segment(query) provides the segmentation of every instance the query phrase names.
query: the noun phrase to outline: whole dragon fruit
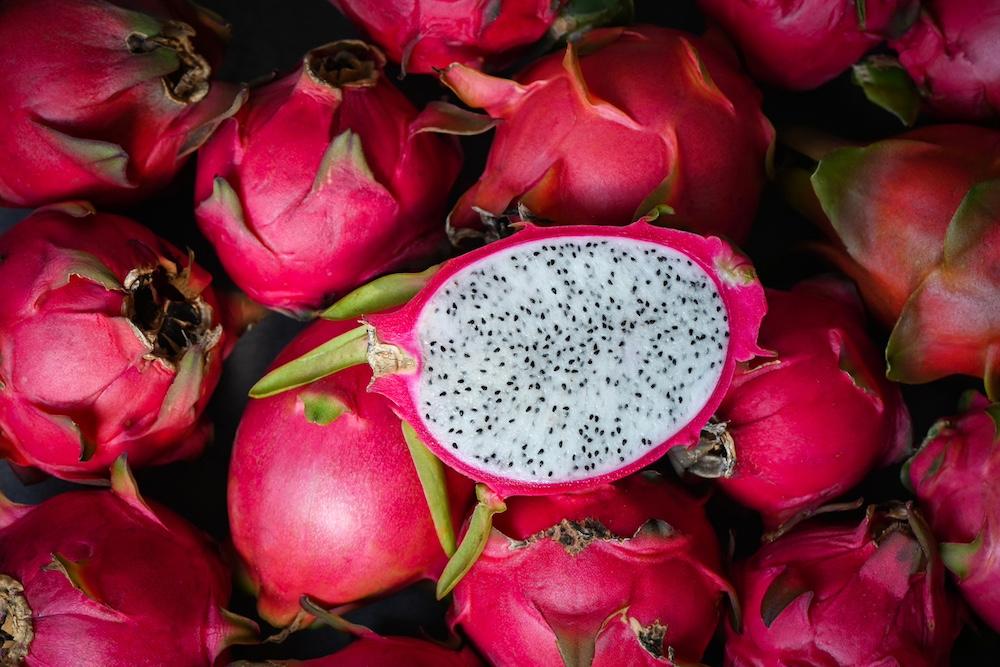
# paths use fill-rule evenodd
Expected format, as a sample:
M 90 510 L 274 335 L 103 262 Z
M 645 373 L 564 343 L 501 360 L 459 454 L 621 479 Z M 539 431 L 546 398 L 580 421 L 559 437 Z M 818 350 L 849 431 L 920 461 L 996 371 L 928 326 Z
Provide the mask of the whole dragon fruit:
M 493 77 L 456 64 L 441 73 L 441 79 L 468 105 L 485 109 L 499 123 L 483 176 L 464 195 L 448 217 L 452 241 L 485 233 L 491 238 L 511 211 L 545 224 L 628 224 L 659 206 L 671 209 L 670 225 L 742 240 L 747 236 L 763 183 L 774 130 L 760 111 L 760 93 L 742 73 L 733 54 L 717 50 L 705 40 L 674 30 L 648 26 L 595 30 L 560 54 L 543 57 L 514 80 Z M 456 131 L 466 131 L 468 124 L 462 121 Z
M 0 8 L 0 60 L 9 65 L 0 69 L 0 111 L 5 119 L 0 131 L 0 205 L 29 207 L 83 197 L 106 205 L 132 202 L 167 184 L 222 119 L 237 111 L 246 94 L 239 87 L 210 80 L 213 62 L 220 53 L 215 18 L 181 0 L 5 0 Z
M 739 502 L 762 513 L 767 527 L 772 529 L 802 513 L 811 512 L 857 485 L 874 467 L 895 462 L 908 451 L 911 439 L 910 417 L 897 387 L 884 378 L 882 360 L 867 336 L 860 300 L 850 285 L 833 280 L 815 280 L 799 284 L 790 291 L 767 290 L 768 312 L 761 329 L 760 344 L 777 355 L 741 366 L 716 415 L 717 422 L 704 430 L 700 446 L 692 450 L 682 447 L 672 453 L 673 463 L 698 475 L 717 478 L 718 485 Z
M 890 45 L 898 52 L 899 62 L 912 79 L 926 106 L 935 116 L 955 120 L 985 120 L 1000 116 L 1000 55 L 996 47 L 1000 26 L 1000 0 L 923 0 L 923 8 L 915 25 Z
M 60 665 L 98 665 L 105 667 L 170 664 L 182 667 L 214 665 L 229 645 L 254 641 L 255 624 L 223 609 L 230 597 L 230 572 L 207 537 L 163 507 L 143 501 L 122 458 L 113 467 L 110 491 L 78 491 L 61 494 L 33 507 L 17 505 L 0 497 L 0 664 L 33 667 Z
M 209 284 L 212 278 L 187 255 L 128 218 L 97 213 L 85 203 L 71 203 L 40 209 L 0 237 L 0 424 L 0 455 L 19 466 L 33 467 L 60 478 L 80 480 L 107 478 L 109 466 L 124 452 L 135 465 L 159 464 L 195 456 L 201 451 L 211 427 L 199 419 L 221 372 L 222 360 L 232 339 L 220 322 L 218 301 Z
M 400 63 L 404 72 L 429 73 L 457 62 L 479 69 L 487 62 L 504 64 L 514 54 L 547 37 L 551 39 L 579 32 L 591 25 L 631 15 L 631 0 L 601 0 L 586 2 L 578 0 L 508 0 L 496 3 L 471 0 L 331 0 L 332 4 L 363 29 L 373 41 L 383 48 L 394 62 Z
M 997 522 L 998 511 L 996 477 L 1000 462 L 1000 409 L 979 394 L 972 393 L 966 397 L 963 415 L 939 421 L 931 430 L 921 448 L 904 469 L 903 481 L 910 486 L 925 509 L 935 536 L 940 540 L 944 563 L 956 577 L 962 594 L 975 611 L 994 629 L 1000 631 L 1000 564 L 996 557 L 1000 526 Z
M 255 91 L 248 104 L 234 117 L 226 120 L 200 153 L 196 183 L 197 221 L 235 282 L 254 299 L 270 307 L 301 314 L 321 306 L 330 299 L 380 274 L 435 255 L 445 239 L 439 217 L 461 161 L 453 140 L 421 131 L 416 108 L 383 76 L 384 57 L 377 49 L 359 41 L 343 40 L 307 52 L 299 71 Z
M 1000 311 L 995 304 L 1000 282 L 1000 163 L 994 158 L 1000 149 L 1000 132 L 975 126 L 931 126 L 863 147 L 819 148 L 804 146 L 820 161 L 807 192 L 796 192 L 798 198 L 818 200 L 818 205 L 808 206 L 833 241 L 823 252 L 858 283 L 864 300 L 881 322 L 893 328 L 886 353 L 890 379 L 911 383 L 926 382 L 955 373 L 984 378 L 989 395 L 1000 395 Z
M 758 79 L 789 89 L 804 90 L 815 88 L 846 71 L 866 53 L 877 46 L 916 10 L 917 0 L 857 0 L 834 2 L 827 0 L 795 0 L 789 1 L 761 0 L 699 0 L 699 6 L 711 20 L 717 21 L 736 42 L 746 59 L 749 70 Z
M 762 547 L 752 558 L 736 567 L 735 584 L 743 606 L 743 626 L 740 633 L 728 626 L 725 660 L 726 667 L 758 667 L 762 665 L 807 665 L 821 667 L 856 667 L 862 665 L 904 665 L 908 667 L 935 667 L 945 664 L 958 629 L 957 607 L 945 589 L 943 568 L 934 541 L 920 516 L 909 506 L 895 505 L 882 509 L 870 507 L 860 525 L 813 525 L 800 528 Z
M 480 558 L 455 589 L 451 624 L 459 626 L 495 667 L 530 665 L 539 667 L 577 664 L 604 667 L 615 665 L 674 665 L 699 660 L 715 630 L 723 597 L 731 590 L 719 571 L 719 556 L 715 536 L 700 504 L 653 473 L 644 473 L 585 492 L 543 497 L 526 497 L 509 500 L 507 513 L 499 517 Z
M 365 391 L 372 375 L 367 368 L 353 368 L 303 388 L 248 405 L 236 436 L 229 477 L 229 510 L 233 542 L 258 593 L 258 611 L 273 626 L 291 625 L 300 611 L 300 596 L 307 595 L 330 606 L 348 603 L 392 591 L 421 578 L 436 575 L 446 561 L 398 420 L 385 397 Z M 317 322 L 295 339 L 278 358 L 277 363 L 289 360 L 354 327 L 353 323 Z M 442 509 L 450 527 L 449 507 L 456 514 L 471 500 L 471 484 L 459 475 L 448 474 L 448 498 Z
M 350 366 L 367 363 L 374 370 L 370 390 L 383 395 L 433 453 L 447 465 L 480 482 L 473 524 L 438 582 L 441 595 L 460 578 L 485 543 L 492 515 L 503 509 L 503 497 L 579 491 L 613 481 L 648 466 L 675 445 L 693 445 L 729 387 L 737 364 L 764 352 L 755 343 L 766 306 L 763 291 L 749 262 L 721 240 L 654 226 L 644 219 L 628 226 L 570 226 L 543 228 L 524 223 L 515 234 L 444 263 L 436 272 L 422 273 L 423 288 L 414 275 L 392 285 L 377 280 L 381 302 L 405 303 L 399 310 L 368 316 L 363 323 L 271 372 L 254 386 L 250 395 L 261 398 L 309 383 Z

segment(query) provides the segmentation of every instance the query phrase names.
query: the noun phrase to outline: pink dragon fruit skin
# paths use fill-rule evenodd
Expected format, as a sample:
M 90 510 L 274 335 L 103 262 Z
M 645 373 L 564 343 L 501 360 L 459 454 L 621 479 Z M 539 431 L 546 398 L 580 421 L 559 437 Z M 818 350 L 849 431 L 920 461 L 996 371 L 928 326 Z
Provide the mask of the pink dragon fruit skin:
M 36 468 L 63 479 L 88 480 L 106 478 L 110 464 L 125 452 L 136 465 L 152 465 L 193 457 L 201 451 L 211 428 L 199 418 L 221 374 L 222 360 L 233 339 L 220 322 L 218 303 L 210 285 L 211 277 L 186 255 L 129 218 L 97 213 L 83 202 L 40 209 L 0 237 L 0 284 L 5 286 L 0 292 L 0 453 L 16 465 Z
M 257 626 L 223 609 L 230 596 L 230 572 L 207 537 L 162 506 L 146 503 L 140 496 L 123 459 L 114 465 L 111 490 L 68 492 L 34 506 L 15 505 L 0 495 L 0 616 L 5 632 L 13 628 L 12 639 L 1 643 L 0 660 L 3 664 L 43 667 L 51 665 L 98 665 L 110 667 L 163 664 L 168 655 L 170 665 L 197 667 L 215 664 L 228 645 L 252 641 Z
M 661 204 L 673 210 L 669 224 L 707 234 L 723 234 L 738 242 L 746 238 L 764 179 L 773 130 L 760 109 L 760 93 L 740 71 L 734 54 L 713 48 L 706 40 L 673 30 L 637 25 L 626 29 L 596 29 L 562 54 L 553 54 L 535 63 L 513 81 L 489 76 L 457 64 L 442 72 L 441 78 L 466 104 L 483 109 L 499 122 L 483 176 L 463 196 L 448 218 L 453 241 L 484 232 L 484 221 L 517 210 L 542 224 L 628 224 Z
M 768 312 L 761 330 L 760 344 L 777 356 L 759 359 L 740 369 L 715 418 L 725 427 L 702 439 L 706 446 L 728 439 L 732 455 L 724 455 L 726 471 L 716 471 L 719 486 L 742 504 L 760 511 L 767 527 L 771 530 L 800 513 L 815 510 L 858 484 L 875 467 L 894 463 L 908 452 L 911 440 L 910 418 L 898 388 L 884 378 L 883 362 L 867 336 L 860 300 L 851 285 L 830 278 L 801 283 L 790 291 L 767 290 Z
M 994 157 L 1000 144 L 1000 131 L 970 126 L 931 126 L 863 147 L 841 147 L 822 155 L 811 182 L 822 209 L 820 224 L 827 228 L 833 242 L 824 253 L 857 282 L 867 304 L 881 322 L 893 328 L 886 351 L 890 379 L 911 383 L 927 382 L 954 373 L 984 378 L 990 396 L 1000 391 L 1000 310 L 993 306 L 1000 279 L 994 268 L 1000 264 L 1000 169 Z
M 444 238 L 440 219 L 448 192 L 459 170 L 460 154 L 452 139 L 419 130 L 417 110 L 382 74 L 384 58 L 378 50 L 360 41 L 344 40 L 310 50 L 298 71 L 255 91 L 248 104 L 234 117 L 226 120 L 199 154 L 195 193 L 199 226 L 215 247 L 228 273 L 254 300 L 277 309 L 300 313 L 322 306 L 333 297 L 379 275 L 429 258 L 439 250 Z
M 913 0 L 858 0 L 854 2 L 832 2 L 821 0 L 699 0 L 699 6 L 711 20 L 717 21 L 735 41 L 746 58 L 749 70 L 757 79 L 789 89 L 806 90 L 818 87 L 847 70 L 867 52 L 880 44 L 888 33 L 896 17 L 915 4 Z M 862 21 L 858 3 L 864 7 Z
M 1000 436 L 998 432 L 1000 410 L 982 395 L 973 393 L 966 400 L 966 410 L 958 417 L 940 421 L 931 430 L 921 448 L 904 469 L 904 482 L 911 486 L 925 510 L 935 536 L 940 540 L 945 563 L 956 577 L 963 596 L 976 612 L 995 630 L 1000 630 L 1000 570 L 996 556 L 998 537 L 997 511 L 998 507 L 996 480 L 1000 465 Z
M 5 120 L 0 132 L 0 205 L 29 207 L 81 197 L 111 206 L 135 201 L 166 185 L 221 120 L 238 110 L 246 94 L 240 87 L 208 80 L 213 66 L 208 60 L 218 54 L 217 37 L 208 15 L 176 0 L 9 0 L 0 9 L 0 61 L 18 64 L 0 70 L 0 110 Z
M 1000 28 L 1000 3 L 995 0 L 923 0 L 923 8 L 917 21 L 903 36 L 890 44 L 898 53 L 899 61 L 917 85 L 929 109 L 935 116 L 952 120 L 974 121 L 995 118 L 1000 114 L 1000 59 L 996 47 L 996 37 Z
M 391 60 L 402 64 L 405 72 L 427 74 L 456 62 L 479 68 L 486 58 L 527 46 L 541 39 L 557 18 L 561 0 L 514 0 L 495 5 L 476 0 L 409 0 L 402 2 L 391 0 L 332 0 L 334 6 L 365 30 L 372 40 L 385 50 Z
M 741 633 L 727 626 L 725 667 L 780 667 L 788 665 L 822 667 L 890 666 L 931 667 L 946 664 L 951 646 L 959 630 L 958 608 L 945 589 L 943 567 L 931 535 L 918 514 L 908 506 L 896 505 L 883 510 L 871 506 L 859 525 L 804 525 L 759 549 L 748 561 L 738 564 L 734 581 L 744 610 Z
M 541 667 L 567 664 L 618 665 L 663 665 L 682 660 L 697 661 L 714 633 L 723 598 L 730 587 L 719 573 L 718 545 L 700 503 L 653 473 L 644 473 L 583 493 L 510 499 L 507 512 L 498 516 L 482 556 L 455 589 L 451 623 L 460 627 L 487 659 L 496 666 L 530 665 Z
M 289 626 L 300 610 L 299 599 L 305 594 L 331 607 L 390 592 L 419 579 L 437 575 L 447 558 L 438 540 L 397 416 L 382 396 L 365 391 L 372 375 L 367 368 L 354 368 L 295 391 L 251 403 L 243 415 L 235 442 L 229 477 L 229 510 L 233 541 L 258 592 L 258 611 L 273 626 Z M 282 363 L 351 328 L 353 323 L 318 322 L 312 325 L 282 352 L 275 363 Z M 449 473 L 449 496 L 455 519 L 471 498 L 471 482 Z

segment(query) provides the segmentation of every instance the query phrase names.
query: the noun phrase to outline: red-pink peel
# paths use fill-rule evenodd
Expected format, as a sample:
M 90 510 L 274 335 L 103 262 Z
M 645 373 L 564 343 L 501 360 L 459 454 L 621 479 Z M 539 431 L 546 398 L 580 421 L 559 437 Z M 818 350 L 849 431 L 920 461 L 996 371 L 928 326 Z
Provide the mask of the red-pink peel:
M 430 73 L 456 62 L 479 68 L 487 58 L 494 58 L 539 41 L 557 18 L 562 0 L 509 0 L 495 5 L 476 0 L 409 0 L 402 2 L 394 0 L 332 0 L 334 5 L 367 33 L 370 38 L 386 51 L 390 59 L 401 64 L 406 73 Z
M 365 391 L 372 375 L 367 368 L 352 368 L 297 390 L 251 403 L 243 415 L 236 438 L 229 475 L 229 512 L 233 541 L 257 592 L 259 613 L 274 626 L 288 626 L 300 612 L 300 597 L 306 595 L 328 607 L 354 602 L 390 592 L 419 579 L 437 575 L 446 560 L 397 417 L 384 397 Z M 291 343 L 276 360 L 277 364 L 290 360 L 330 338 L 353 328 L 353 323 L 316 322 Z M 457 475 L 448 475 L 451 510 L 457 515 L 468 502 L 472 484 Z
M 915 24 L 890 46 L 898 52 L 900 62 L 912 78 L 931 112 L 937 117 L 954 120 L 972 121 L 994 119 L 1000 114 L 1000 56 L 996 47 L 996 39 L 1000 31 L 1000 3 L 995 0 L 923 0 L 920 14 Z
M 954 373 L 984 378 L 989 395 L 1000 393 L 1000 310 L 995 305 L 1000 283 L 1000 174 L 1000 164 L 994 159 L 1000 144 L 1000 132 L 990 129 L 959 125 L 928 127 L 866 146 L 838 148 L 822 156 L 811 183 L 822 209 L 820 216 L 834 243 L 825 253 L 856 281 L 867 304 L 882 323 L 893 327 L 886 352 L 890 379 L 911 383 L 928 382 Z
M 911 487 L 924 508 L 935 536 L 940 541 L 945 563 L 956 577 L 963 596 L 976 612 L 995 630 L 1000 630 L 1000 561 L 996 555 L 1000 536 L 1000 497 L 996 482 L 1000 469 L 1000 409 L 979 394 L 972 393 L 965 398 L 966 408 L 961 416 L 940 420 L 931 430 L 920 449 L 904 469 L 903 481 Z
M 8 65 L 0 69 L 0 155 L 0 205 L 28 207 L 79 198 L 115 205 L 135 201 L 166 185 L 221 121 L 238 109 L 246 94 L 239 87 L 208 80 L 218 51 L 211 16 L 185 2 L 170 0 L 8 0 L 0 9 L 0 60 Z
M 815 88 L 846 71 L 866 53 L 880 44 L 902 16 L 913 13 L 914 0 L 862 0 L 835 2 L 827 0 L 699 0 L 699 6 L 711 20 L 717 21 L 736 42 L 747 61 L 748 68 L 756 78 L 785 88 L 804 90 Z
M 674 30 L 647 26 L 635 26 L 625 29 L 596 29 L 562 53 L 550 55 L 536 62 L 514 80 L 492 77 L 457 64 L 440 73 L 442 81 L 470 106 L 484 109 L 498 123 L 485 171 L 477 183 L 465 193 L 451 213 L 449 223 L 453 242 L 471 235 L 498 233 L 497 225 L 513 212 L 543 224 L 593 224 L 626 225 L 660 205 L 673 213 L 660 222 L 704 233 L 727 235 L 738 242 L 746 238 L 762 185 L 773 131 L 760 109 L 760 93 L 740 70 L 734 54 L 715 48 L 706 40 Z
M 761 329 L 760 344 L 775 354 L 741 366 L 730 389 L 715 416 L 718 423 L 706 429 L 696 455 L 686 449 L 673 453 L 676 461 L 699 475 L 717 477 L 718 486 L 744 505 L 760 511 L 768 528 L 773 528 L 801 513 L 815 510 L 857 485 L 873 468 L 895 462 L 907 453 L 912 435 L 909 417 L 898 388 L 884 378 L 884 362 L 869 339 L 859 298 L 851 285 L 831 279 L 804 282 L 787 292 L 768 289 L 768 312 Z
M 223 609 L 230 597 L 230 574 L 210 540 L 167 509 L 142 500 L 123 461 L 116 462 L 110 491 L 78 491 L 61 494 L 35 507 L 16 505 L 0 496 L 0 623 L 5 631 L 0 637 L 0 663 L 30 667 L 48 667 L 54 665 L 97 665 L 111 667 L 163 664 L 191 667 L 215 665 L 229 644 L 254 641 L 255 625 Z
M 726 667 L 806 665 L 813 667 L 856 667 L 862 665 L 905 665 L 909 667 L 932 667 L 945 664 L 959 627 L 957 607 L 945 588 L 943 567 L 929 531 L 912 508 L 896 504 L 883 511 L 872 506 L 859 524 L 805 525 L 765 546 L 735 570 L 735 583 L 743 608 L 743 626 L 739 632 L 728 626 L 725 662 Z
M 697 662 L 714 633 L 728 584 L 719 573 L 718 545 L 700 504 L 655 474 L 645 473 L 582 493 L 510 499 L 507 512 L 499 515 L 482 555 L 456 588 L 451 619 L 496 667 L 531 665 L 539 667 L 585 664 L 601 667 L 617 665 L 672 665 L 684 661 Z
M 311 50 L 298 71 L 254 91 L 249 102 L 238 114 L 222 123 L 218 131 L 200 152 L 195 192 L 197 221 L 235 282 L 259 303 L 285 311 L 307 314 L 373 277 L 433 258 L 445 243 L 441 218 L 446 198 L 459 169 L 460 153 L 451 139 L 424 132 L 417 110 L 383 74 L 384 57 L 378 50 L 360 41 L 342 40 Z
M 61 478 L 81 480 L 107 478 L 109 465 L 124 453 L 135 466 L 165 463 L 198 455 L 211 431 L 200 416 L 218 380 L 224 355 L 233 339 L 220 322 L 219 307 L 207 274 L 192 258 L 128 218 L 97 213 L 85 203 L 70 203 L 39 210 L 0 237 L 0 406 L 0 454 L 17 465 L 36 468 Z

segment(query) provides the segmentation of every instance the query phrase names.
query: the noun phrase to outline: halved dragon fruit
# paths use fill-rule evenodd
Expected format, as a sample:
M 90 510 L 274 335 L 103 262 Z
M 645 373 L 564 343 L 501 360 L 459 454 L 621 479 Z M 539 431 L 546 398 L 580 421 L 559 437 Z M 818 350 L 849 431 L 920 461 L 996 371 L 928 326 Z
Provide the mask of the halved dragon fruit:
M 367 361 L 375 373 L 370 389 L 388 397 L 431 449 L 447 464 L 488 485 L 501 496 L 552 493 L 590 486 L 617 479 L 653 461 L 670 446 L 697 442 L 700 430 L 718 406 L 732 378 L 736 362 L 759 354 L 755 339 L 767 304 L 751 265 L 723 241 L 639 222 L 624 228 L 587 227 L 541 228 L 529 224 L 512 236 L 445 263 L 411 301 L 397 311 L 369 316 L 363 324 L 268 374 L 251 391 L 253 397 L 268 396 Z
M 505 496 L 549 494 L 588 488 L 620 478 L 651 463 L 673 446 L 697 444 L 701 430 L 718 407 L 732 379 L 736 363 L 764 353 L 755 341 L 766 307 L 763 291 L 749 262 L 722 240 L 654 226 L 644 219 L 626 227 L 577 226 L 542 228 L 522 223 L 514 235 L 444 263 L 418 291 L 421 276 L 384 279 L 367 289 L 353 311 L 370 312 L 372 302 L 384 307 L 413 299 L 397 310 L 368 317 L 364 323 L 271 372 L 250 391 L 253 397 L 269 396 L 367 361 L 374 371 L 370 389 L 385 396 L 442 462 L 482 484 L 472 526 L 442 577 L 456 581 L 482 551 L 492 514 L 503 510 Z M 349 318 L 353 310 L 338 302 L 330 310 Z

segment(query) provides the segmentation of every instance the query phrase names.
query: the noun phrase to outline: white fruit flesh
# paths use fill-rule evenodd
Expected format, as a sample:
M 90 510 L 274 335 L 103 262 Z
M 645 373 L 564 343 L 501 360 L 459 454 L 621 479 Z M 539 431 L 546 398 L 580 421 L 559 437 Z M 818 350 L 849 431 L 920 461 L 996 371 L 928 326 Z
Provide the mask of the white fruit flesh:
M 552 483 L 591 478 L 628 466 L 685 428 L 714 394 L 725 363 L 729 337 L 728 313 L 714 281 L 699 265 L 677 250 L 650 242 L 614 237 L 578 236 L 531 241 L 494 254 L 455 273 L 430 297 L 416 321 L 422 364 L 416 383 L 417 402 L 426 427 L 440 443 L 468 465 L 506 479 Z

